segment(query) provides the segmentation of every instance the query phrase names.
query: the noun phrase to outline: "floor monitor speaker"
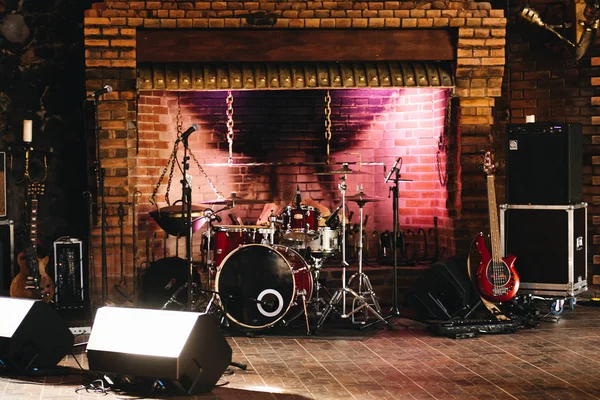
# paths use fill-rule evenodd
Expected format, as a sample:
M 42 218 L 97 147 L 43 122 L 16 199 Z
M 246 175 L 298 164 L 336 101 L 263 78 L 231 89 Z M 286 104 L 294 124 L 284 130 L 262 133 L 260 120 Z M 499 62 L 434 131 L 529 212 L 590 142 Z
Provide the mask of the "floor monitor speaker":
M 11 371 L 24 374 L 40 373 L 44 370 L 49 370 L 57 366 L 64 356 L 71 353 L 73 349 L 74 337 L 68 326 L 51 306 L 41 301 L 4 297 L 0 297 L 0 364 Z
M 415 310 L 421 319 L 429 319 L 446 320 L 456 317 L 466 317 L 476 306 L 480 299 L 468 275 L 466 258 L 456 256 L 450 258 L 443 262 L 437 262 L 424 272 L 407 291 L 407 301 Z
M 582 202 L 583 180 L 583 143 L 582 128 L 580 124 L 562 124 L 536 123 L 534 124 L 512 124 L 507 126 L 506 171 L 506 200 L 507 204 L 528 205 L 564 205 Z
M 97 310 L 87 348 L 87 353 L 90 370 L 100 372 L 138 378 L 153 378 L 162 381 L 167 390 L 191 395 L 210 391 L 231 363 L 232 350 L 219 328 L 215 315 L 179 311 L 157 310 L 111 307 L 103 307 Z

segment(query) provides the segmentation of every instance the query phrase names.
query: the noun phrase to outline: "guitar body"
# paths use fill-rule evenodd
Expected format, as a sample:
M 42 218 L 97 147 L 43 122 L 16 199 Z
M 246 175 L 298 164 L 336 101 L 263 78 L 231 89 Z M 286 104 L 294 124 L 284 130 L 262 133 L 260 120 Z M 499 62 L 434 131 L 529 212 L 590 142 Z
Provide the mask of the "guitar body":
M 501 302 L 510 300 L 516 295 L 519 288 L 520 281 L 514 265 L 516 257 L 512 255 L 508 255 L 499 261 L 495 261 L 486 246 L 484 237 L 481 235 L 476 238 L 476 246 L 480 256 L 481 260 L 477 270 L 477 280 L 478 288 L 484 298 L 493 302 Z
M 516 257 L 512 255 L 501 258 L 501 245 L 498 212 L 496 201 L 494 172 L 496 168 L 491 149 L 485 153 L 482 167 L 487 175 L 488 209 L 489 213 L 491 252 L 486 246 L 484 238 L 481 234 L 476 238 L 476 247 L 481 257 L 481 261 L 477 271 L 477 285 L 482 297 L 492 302 L 501 302 L 510 300 L 516 295 L 519 288 L 520 281 L 514 265 Z
M 30 182 L 28 188 L 30 199 L 30 208 L 29 237 L 27 237 L 26 232 L 22 232 L 24 250 L 18 255 L 17 262 L 20 268 L 19 273 L 14 277 L 10 287 L 10 296 L 13 297 L 41 300 L 47 303 L 53 301 L 55 292 L 54 284 L 51 278 L 46 272 L 46 268 L 49 260 L 48 256 L 42 259 L 38 257 L 36 248 L 37 242 L 37 219 L 38 197 L 43 194 L 44 188 L 43 184 L 38 182 Z
M 46 269 L 49 259 L 48 255 L 42 259 L 37 259 L 39 271 L 38 282 L 33 282 L 30 278 L 32 273 L 28 261 L 26 251 L 19 253 L 17 260 L 20 270 L 11 283 L 10 290 L 10 296 L 19 298 L 40 299 L 47 303 L 53 300 L 55 292 L 54 284 L 51 278 L 47 273 Z

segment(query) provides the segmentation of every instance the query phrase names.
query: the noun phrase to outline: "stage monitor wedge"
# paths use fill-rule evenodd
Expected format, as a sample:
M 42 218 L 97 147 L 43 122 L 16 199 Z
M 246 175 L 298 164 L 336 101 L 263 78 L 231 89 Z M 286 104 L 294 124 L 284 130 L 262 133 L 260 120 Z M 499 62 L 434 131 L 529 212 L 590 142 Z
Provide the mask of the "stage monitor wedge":
M 170 390 L 192 395 L 210 391 L 231 363 L 232 349 L 220 331 L 216 317 L 210 314 L 203 314 L 190 312 L 111 307 L 103 307 L 97 310 L 87 348 L 87 353 L 90 370 L 105 373 L 112 373 L 123 376 L 161 379 Z
M 27 375 L 43 373 L 43 370 L 50 370 L 55 368 L 62 358 L 71 353 L 73 349 L 74 337 L 68 326 L 51 306 L 43 301 L 5 297 L 0 297 L 0 365 L 4 365 L 9 371 Z

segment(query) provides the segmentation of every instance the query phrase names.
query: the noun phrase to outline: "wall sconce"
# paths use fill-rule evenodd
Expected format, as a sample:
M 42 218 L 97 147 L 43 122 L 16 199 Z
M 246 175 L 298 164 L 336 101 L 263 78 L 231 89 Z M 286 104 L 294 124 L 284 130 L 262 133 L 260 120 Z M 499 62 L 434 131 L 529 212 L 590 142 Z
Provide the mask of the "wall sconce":
M 580 21 L 583 30 L 576 45 L 557 31 L 554 27 L 547 24 L 543 21 L 539 13 L 531 7 L 526 6 L 520 11 L 519 16 L 529 22 L 545 29 L 550 32 L 575 49 L 575 59 L 578 61 L 583 57 L 594 40 L 596 36 L 600 22 L 600 0 L 585 0 L 585 7 L 583 13 L 584 20 Z

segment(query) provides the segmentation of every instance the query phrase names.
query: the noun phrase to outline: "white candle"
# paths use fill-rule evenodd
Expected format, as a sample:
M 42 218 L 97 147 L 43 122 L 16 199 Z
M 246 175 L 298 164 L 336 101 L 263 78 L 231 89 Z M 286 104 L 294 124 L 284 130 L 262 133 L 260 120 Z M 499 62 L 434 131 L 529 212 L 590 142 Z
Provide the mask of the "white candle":
M 23 123 L 23 142 L 30 143 L 31 143 L 32 139 L 32 120 L 24 120 Z

